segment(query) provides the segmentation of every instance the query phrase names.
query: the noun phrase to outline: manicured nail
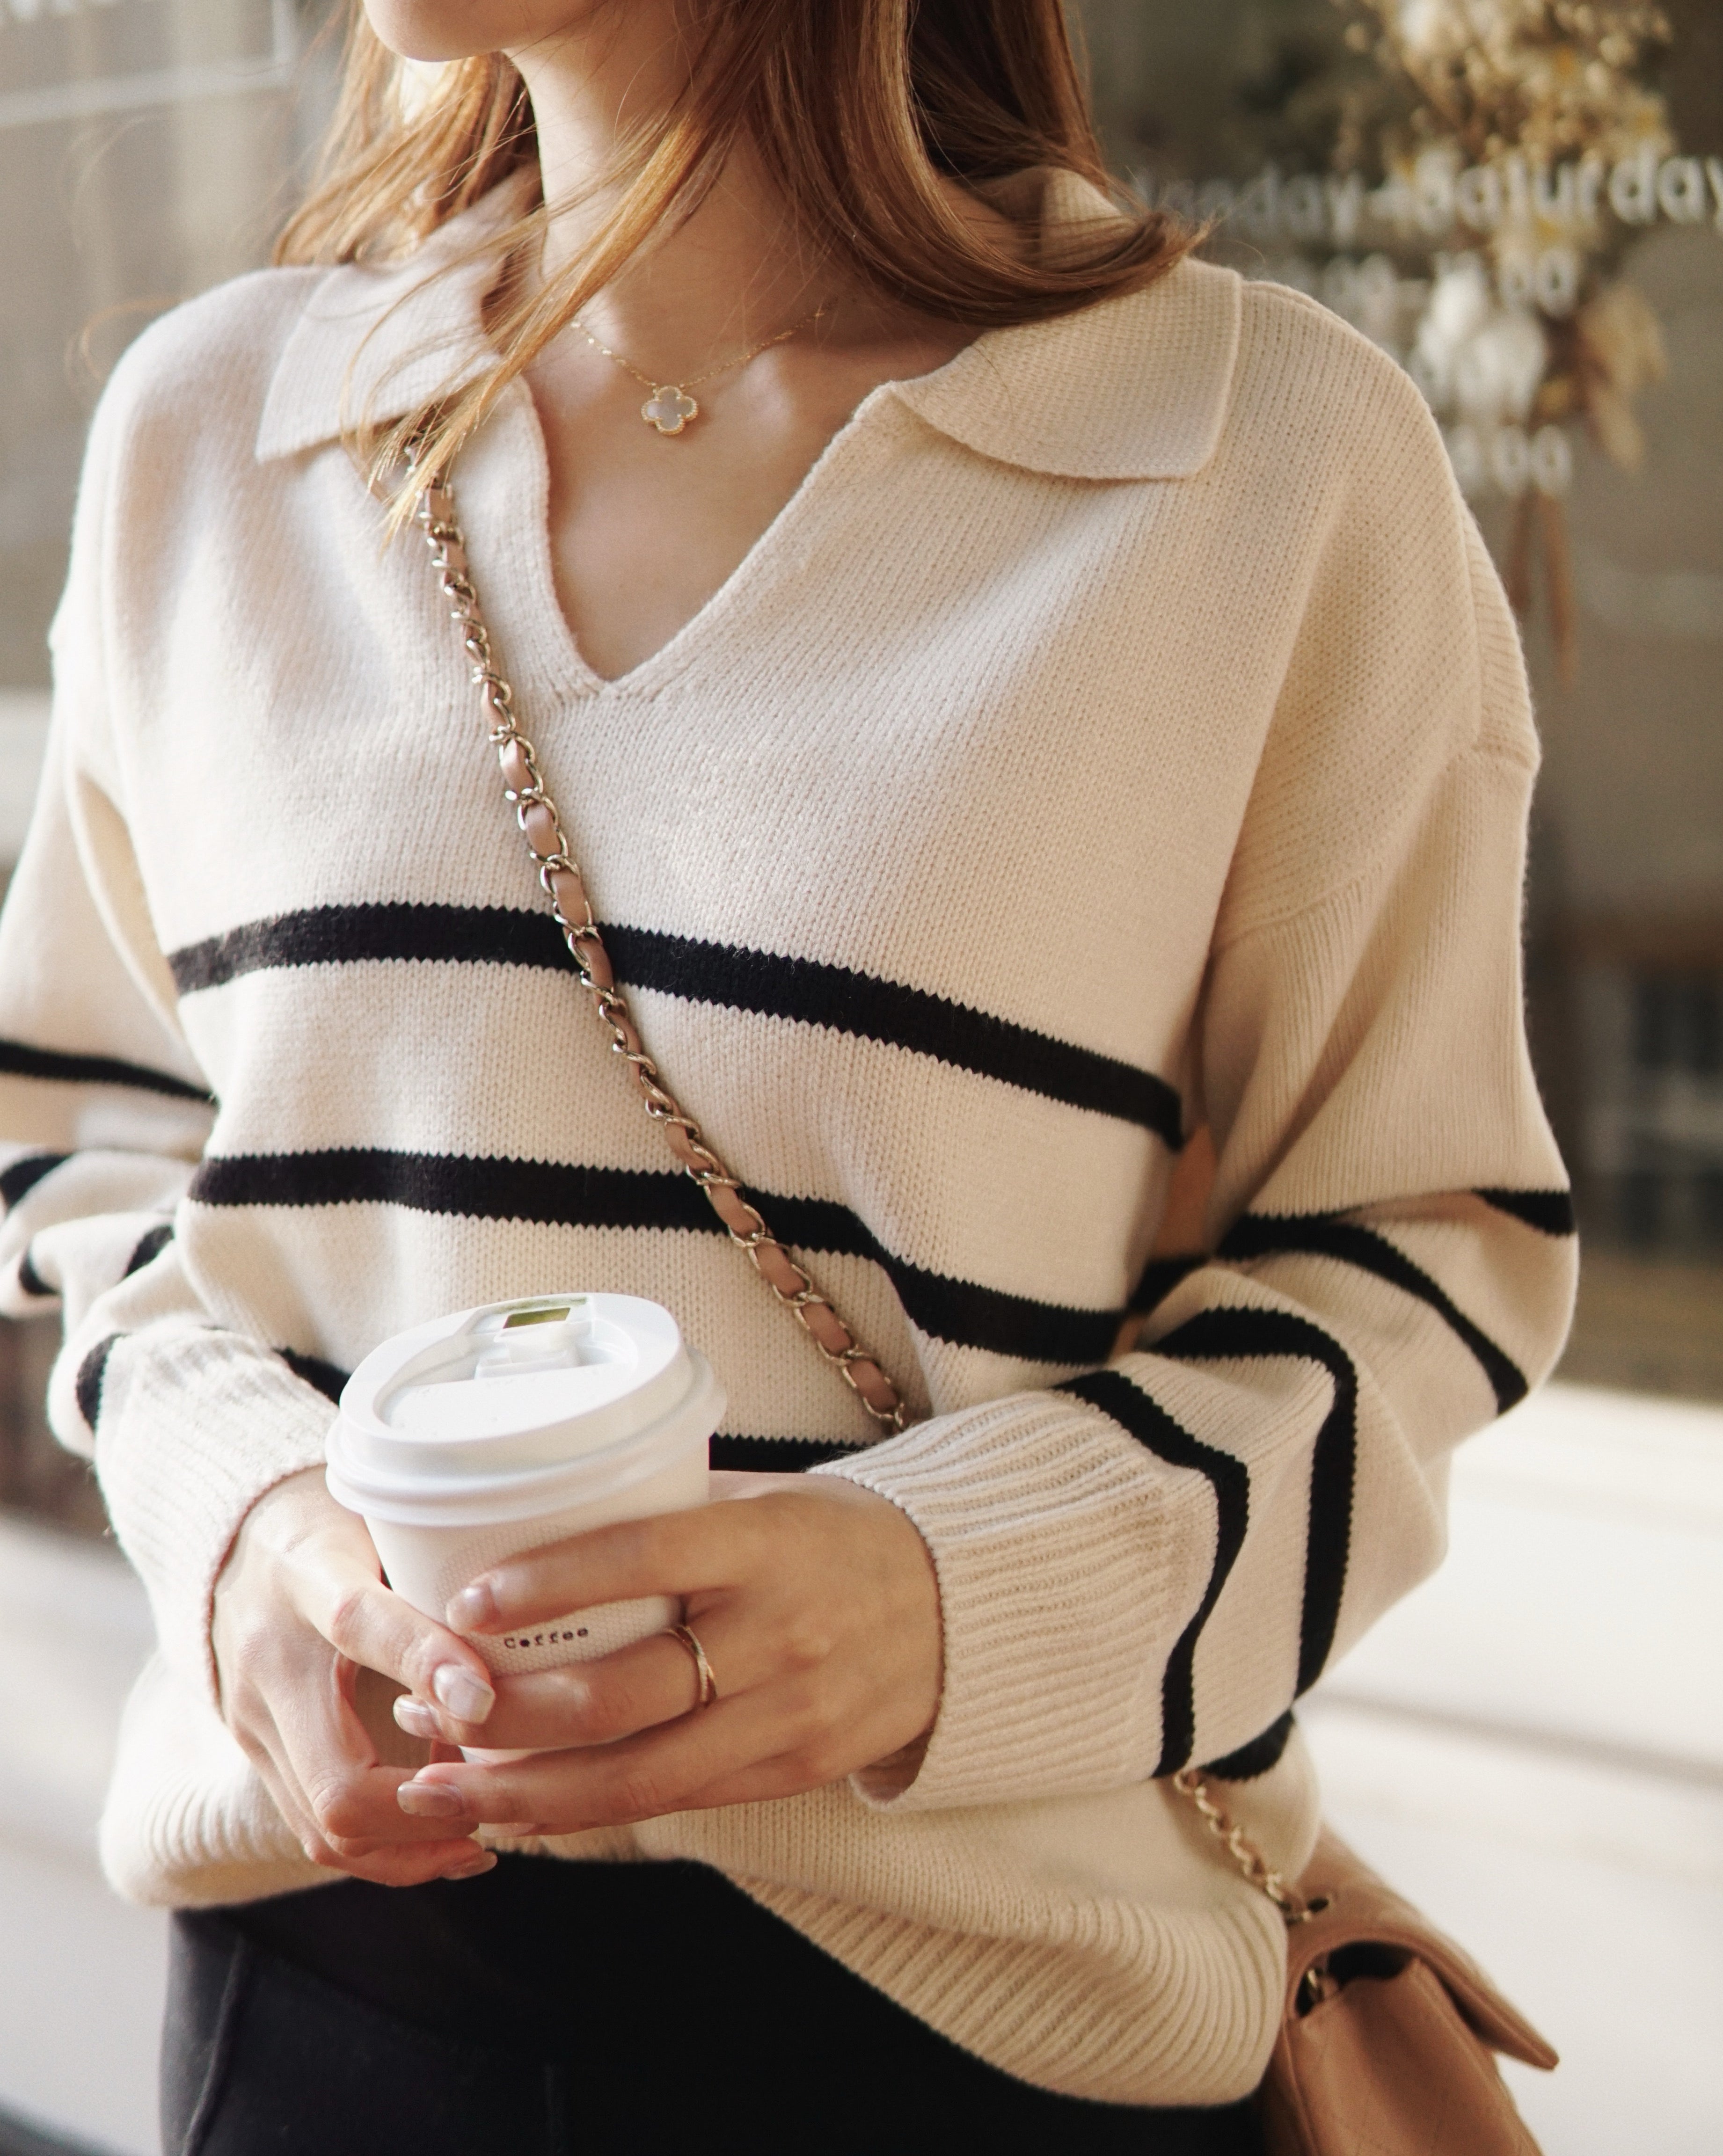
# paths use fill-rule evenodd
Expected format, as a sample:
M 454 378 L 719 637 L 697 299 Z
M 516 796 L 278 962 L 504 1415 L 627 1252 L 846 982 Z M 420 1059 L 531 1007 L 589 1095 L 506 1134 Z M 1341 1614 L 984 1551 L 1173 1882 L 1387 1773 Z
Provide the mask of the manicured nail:
M 459 1789 L 444 1783 L 426 1783 L 413 1780 L 400 1785 L 397 1792 L 398 1806 L 409 1816 L 421 1818 L 447 1818 L 465 1814 L 468 1806 Z
M 442 1875 L 445 1878 L 453 1881 L 468 1880 L 482 1876 L 495 1867 L 497 1859 L 496 1852 L 482 1849 L 471 1860 Z
M 441 1734 L 440 1724 L 434 1710 L 423 1702 L 404 1694 L 394 1702 L 393 1708 L 393 1717 L 400 1729 L 416 1738 L 434 1741 Z
M 450 1599 L 446 1613 L 447 1621 L 452 1630 L 463 1630 L 479 1629 L 497 1615 L 495 1594 L 490 1581 L 481 1579 L 471 1584 Z
M 432 1688 L 437 1699 L 452 1717 L 461 1723 L 474 1724 L 484 1722 L 495 1705 L 496 1696 L 491 1687 L 464 1666 L 457 1664 L 444 1664 L 435 1671 Z

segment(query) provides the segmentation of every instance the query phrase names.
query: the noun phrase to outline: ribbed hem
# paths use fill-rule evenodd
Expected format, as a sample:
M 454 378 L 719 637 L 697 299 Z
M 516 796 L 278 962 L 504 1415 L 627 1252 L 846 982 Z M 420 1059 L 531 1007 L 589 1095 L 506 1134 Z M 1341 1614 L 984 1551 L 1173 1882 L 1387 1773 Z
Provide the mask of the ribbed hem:
M 911 1518 L 929 1547 L 939 1582 L 944 1635 L 944 1682 L 940 1710 L 919 1771 L 903 1790 L 860 1774 L 851 1783 L 863 1803 L 892 1811 L 990 1803 L 1110 1788 L 1147 1775 L 1158 1752 L 1160 1676 L 1170 1646 L 1201 1598 L 1211 1563 L 1215 1531 L 1212 1502 L 1202 1478 L 1159 1462 L 1104 1417 L 1069 1397 L 1036 1392 L 928 1421 L 852 1459 L 818 1468 L 889 1498 Z
M 236 1337 L 188 1324 L 167 1323 L 114 1340 L 103 1367 L 96 1446 L 98 1475 L 118 1538 L 148 1590 L 162 1656 L 215 1706 L 219 1692 L 209 1635 L 214 1584 L 245 1515 L 265 1491 L 291 1475 L 321 1465 L 332 1414 L 330 1403 L 265 1349 Z

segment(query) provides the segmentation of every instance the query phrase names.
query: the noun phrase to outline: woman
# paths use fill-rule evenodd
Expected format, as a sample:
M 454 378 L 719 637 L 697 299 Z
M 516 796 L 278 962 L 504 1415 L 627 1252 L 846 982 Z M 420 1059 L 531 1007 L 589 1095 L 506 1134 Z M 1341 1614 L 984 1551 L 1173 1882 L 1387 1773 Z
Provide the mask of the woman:
M 64 1306 L 55 1426 L 95 1457 L 119 1536 L 152 1592 L 161 1650 L 131 1709 L 104 1840 L 116 1882 L 181 1913 L 165 2067 L 172 2150 L 562 2149 L 601 2133 L 844 2148 L 1043 2127 L 1067 2148 L 1248 2149 L 1284 1952 L 1275 1913 L 1222 1862 L 1167 1777 L 1202 1761 L 1278 1865 L 1303 1865 L 1317 1815 L 1292 1702 L 1439 1554 L 1447 1454 L 1550 1367 L 1571 1291 L 1570 1211 L 1520 1030 L 1516 911 L 1534 746 L 1515 634 L 1423 408 L 1398 370 L 1310 302 L 1190 261 L 1178 232 L 1109 204 L 1055 0 L 369 0 L 326 184 L 287 233 L 283 263 L 170 315 L 121 363 L 95 423 L 63 612 L 50 772 L 0 934 L 12 1306 Z M 378 1340 L 446 1309 L 574 1285 L 655 1296 L 717 1363 L 732 1406 L 712 1455 L 733 1503 L 558 1544 L 476 1579 L 437 1625 L 388 1591 L 365 1533 L 321 1484 L 329 1395 Z M 604 1051 L 497 793 L 467 662 L 409 518 L 425 484 L 445 479 L 519 722 L 536 741 L 651 1054 L 865 1348 L 846 1388 L 749 1274 Z M 673 1635 L 571 1670 L 494 1682 L 467 1634 L 648 1591 L 679 1596 L 717 1688 Z

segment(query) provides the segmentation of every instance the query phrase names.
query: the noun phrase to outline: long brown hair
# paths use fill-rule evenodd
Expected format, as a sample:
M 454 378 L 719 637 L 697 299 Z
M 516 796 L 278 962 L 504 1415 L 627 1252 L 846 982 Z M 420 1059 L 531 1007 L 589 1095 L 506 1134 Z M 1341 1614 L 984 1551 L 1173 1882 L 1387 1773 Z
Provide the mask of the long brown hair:
M 1060 0 L 686 0 L 693 59 L 687 86 L 665 123 L 619 151 L 619 204 L 584 254 L 543 285 L 501 290 L 492 306 L 496 368 L 384 433 L 357 428 L 360 448 L 380 475 L 413 439 L 422 476 L 443 470 L 501 393 L 659 228 L 691 214 L 743 140 L 761 157 L 813 249 L 903 304 L 978 331 L 1047 319 L 1148 284 L 1185 254 L 1194 235 L 1160 213 L 1136 208 L 1076 228 L 1060 246 L 1002 247 L 956 210 L 941 175 L 1024 223 L 1034 211 L 1012 179 L 1049 167 L 1072 172 L 1118 199 L 1105 169 Z M 275 254 L 281 263 L 331 264 L 399 259 L 512 172 L 537 170 L 531 100 L 520 74 L 501 54 L 447 64 L 421 96 L 405 64 L 381 44 L 353 0 L 342 91 L 311 195 L 285 228 Z M 510 255 L 545 213 L 541 192 L 529 182 L 522 219 L 488 244 Z

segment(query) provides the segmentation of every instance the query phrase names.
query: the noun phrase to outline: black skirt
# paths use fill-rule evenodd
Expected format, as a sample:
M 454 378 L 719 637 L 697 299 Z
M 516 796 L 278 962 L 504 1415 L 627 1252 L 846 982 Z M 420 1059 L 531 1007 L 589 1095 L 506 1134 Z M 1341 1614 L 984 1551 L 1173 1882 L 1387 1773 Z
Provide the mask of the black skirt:
M 640 2156 L 706 2146 L 830 2152 L 974 2148 L 1037 2135 L 1060 2156 L 1129 2150 L 1135 2156 L 1261 2156 L 1251 2107 L 1173 2111 L 1094 2103 L 1047 2093 L 980 2062 L 924 2026 L 708 1869 L 692 1864 L 587 1864 L 507 1856 L 482 1879 L 393 1891 L 354 1881 L 219 1912 L 182 1913 L 175 1919 L 162 2075 L 163 2144 L 168 2156 L 562 2156 L 599 2150 Z

